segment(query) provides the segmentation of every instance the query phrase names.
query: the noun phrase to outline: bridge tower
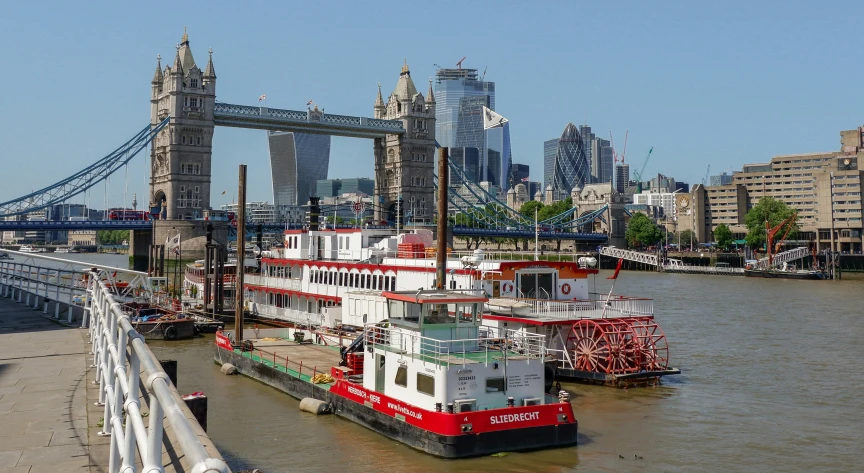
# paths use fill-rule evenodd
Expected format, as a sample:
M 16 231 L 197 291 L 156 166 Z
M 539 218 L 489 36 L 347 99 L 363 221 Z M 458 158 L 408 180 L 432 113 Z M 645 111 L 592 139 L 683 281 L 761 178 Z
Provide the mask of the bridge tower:
M 195 63 L 185 29 L 177 48 L 173 64 L 162 69 L 161 58 L 157 56 L 157 67 L 152 81 L 151 106 L 151 124 L 154 126 L 170 115 L 170 122 L 153 141 L 151 152 L 150 209 L 157 209 L 162 219 L 177 219 L 202 215 L 202 210 L 210 208 L 211 160 L 214 119 L 213 109 L 215 100 L 216 77 L 210 49 L 208 62 L 203 73 Z
M 402 120 L 405 131 L 404 136 L 387 134 L 386 138 L 374 140 L 375 168 L 375 221 L 387 220 L 404 222 L 403 217 L 411 214 L 410 221 L 431 222 L 435 207 L 433 175 L 435 163 L 435 100 L 430 79 L 429 89 L 425 97 L 415 88 L 407 62 L 402 67 L 396 87 L 385 104 L 382 96 L 380 82 L 374 109 L 374 117 L 379 119 Z

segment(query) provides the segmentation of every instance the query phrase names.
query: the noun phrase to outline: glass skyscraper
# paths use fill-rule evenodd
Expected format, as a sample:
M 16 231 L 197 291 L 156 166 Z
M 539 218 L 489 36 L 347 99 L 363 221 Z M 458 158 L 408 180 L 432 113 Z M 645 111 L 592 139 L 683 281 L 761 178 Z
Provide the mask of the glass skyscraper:
M 268 136 L 269 144 L 274 204 L 278 210 L 283 206 L 303 205 L 307 203 L 310 196 L 315 195 L 317 181 L 326 179 L 328 171 L 331 137 L 326 135 L 286 132 L 270 132 Z
M 555 159 L 558 148 L 559 138 L 544 141 L 544 148 L 543 187 L 544 192 L 548 186 L 552 185 L 552 178 L 554 173 Z
M 480 169 L 479 149 L 471 147 L 464 147 L 462 148 L 450 148 L 449 151 L 450 160 L 464 171 L 466 178 L 474 182 L 479 182 L 484 179 L 480 179 Z M 463 184 L 462 178 L 455 172 L 449 172 L 450 186 L 459 186 Z
M 581 134 L 573 123 L 569 123 L 566 127 L 559 140 L 555 156 L 551 183 L 557 199 L 562 199 L 569 195 L 573 188 L 577 187 L 582 188 L 591 180 L 589 163 L 587 159 Z
M 477 69 L 439 69 L 436 73 L 435 93 L 436 101 L 436 137 L 440 145 L 451 148 L 476 148 L 479 152 L 480 171 L 478 175 L 478 182 L 487 181 L 505 191 L 510 187 L 510 169 L 511 155 L 509 123 L 500 128 L 484 131 L 483 126 L 482 110 L 484 106 L 495 111 L 495 83 L 478 79 Z

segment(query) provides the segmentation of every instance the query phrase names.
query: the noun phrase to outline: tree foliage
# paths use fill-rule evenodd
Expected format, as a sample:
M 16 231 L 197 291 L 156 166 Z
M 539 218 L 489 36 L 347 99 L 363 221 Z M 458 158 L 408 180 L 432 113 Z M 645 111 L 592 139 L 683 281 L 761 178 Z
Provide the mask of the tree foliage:
M 632 247 L 639 247 L 654 244 L 661 240 L 663 237 L 662 233 L 658 226 L 646 215 L 642 213 L 635 213 L 630 220 L 625 233 L 625 237 L 628 243 Z
M 526 217 L 533 220 L 535 213 L 535 209 L 541 209 L 545 206 L 542 202 L 531 200 L 532 201 L 525 202 L 520 209 L 520 213 Z
M 771 228 L 775 227 L 788 218 L 796 211 L 780 200 L 769 197 L 763 197 L 747 214 L 745 218 L 745 224 L 748 230 L 746 237 L 747 245 L 752 249 L 760 249 L 766 244 L 766 219 Z M 794 235 L 798 229 L 797 224 L 793 223 L 793 227 L 789 235 Z M 781 234 L 786 231 L 786 226 L 781 230 Z
M 129 230 L 101 230 L 97 232 L 97 241 L 101 244 L 116 245 L 120 245 L 124 240 L 128 241 L 129 237 Z
M 715 242 L 716 242 L 718 247 L 725 250 L 729 248 L 733 244 L 734 240 L 733 234 L 728 225 L 724 224 L 719 224 L 715 229 L 713 233 Z
M 691 242 L 696 243 L 695 232 L 689 229 L 681 231 L 677 232 L 674 236 L 674 241 L 670 243 L 673 243 L 679 245 L 679 249 L 685 247 L 690 248 Z

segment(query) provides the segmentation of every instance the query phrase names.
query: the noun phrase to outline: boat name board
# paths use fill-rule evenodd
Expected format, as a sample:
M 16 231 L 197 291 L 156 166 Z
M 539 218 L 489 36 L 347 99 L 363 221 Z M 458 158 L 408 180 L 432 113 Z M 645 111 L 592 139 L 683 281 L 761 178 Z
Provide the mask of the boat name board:
M 540 418 L 540 412 L 536 411 L 517 414 L 504 414 L 490 417 L 490 424 L 494 425 L 499 424 L 519 422 L 525 422 L 537 420 Z

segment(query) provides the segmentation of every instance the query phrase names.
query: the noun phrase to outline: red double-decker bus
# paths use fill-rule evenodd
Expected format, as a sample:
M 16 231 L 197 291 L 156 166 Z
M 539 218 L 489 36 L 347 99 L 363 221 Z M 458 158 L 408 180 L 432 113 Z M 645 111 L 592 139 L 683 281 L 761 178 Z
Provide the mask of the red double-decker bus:
M 149 220 L 149 214 L 145 211 L 141 211 L 126 209 L 110 209 L 108 215 L 108 220 Z

